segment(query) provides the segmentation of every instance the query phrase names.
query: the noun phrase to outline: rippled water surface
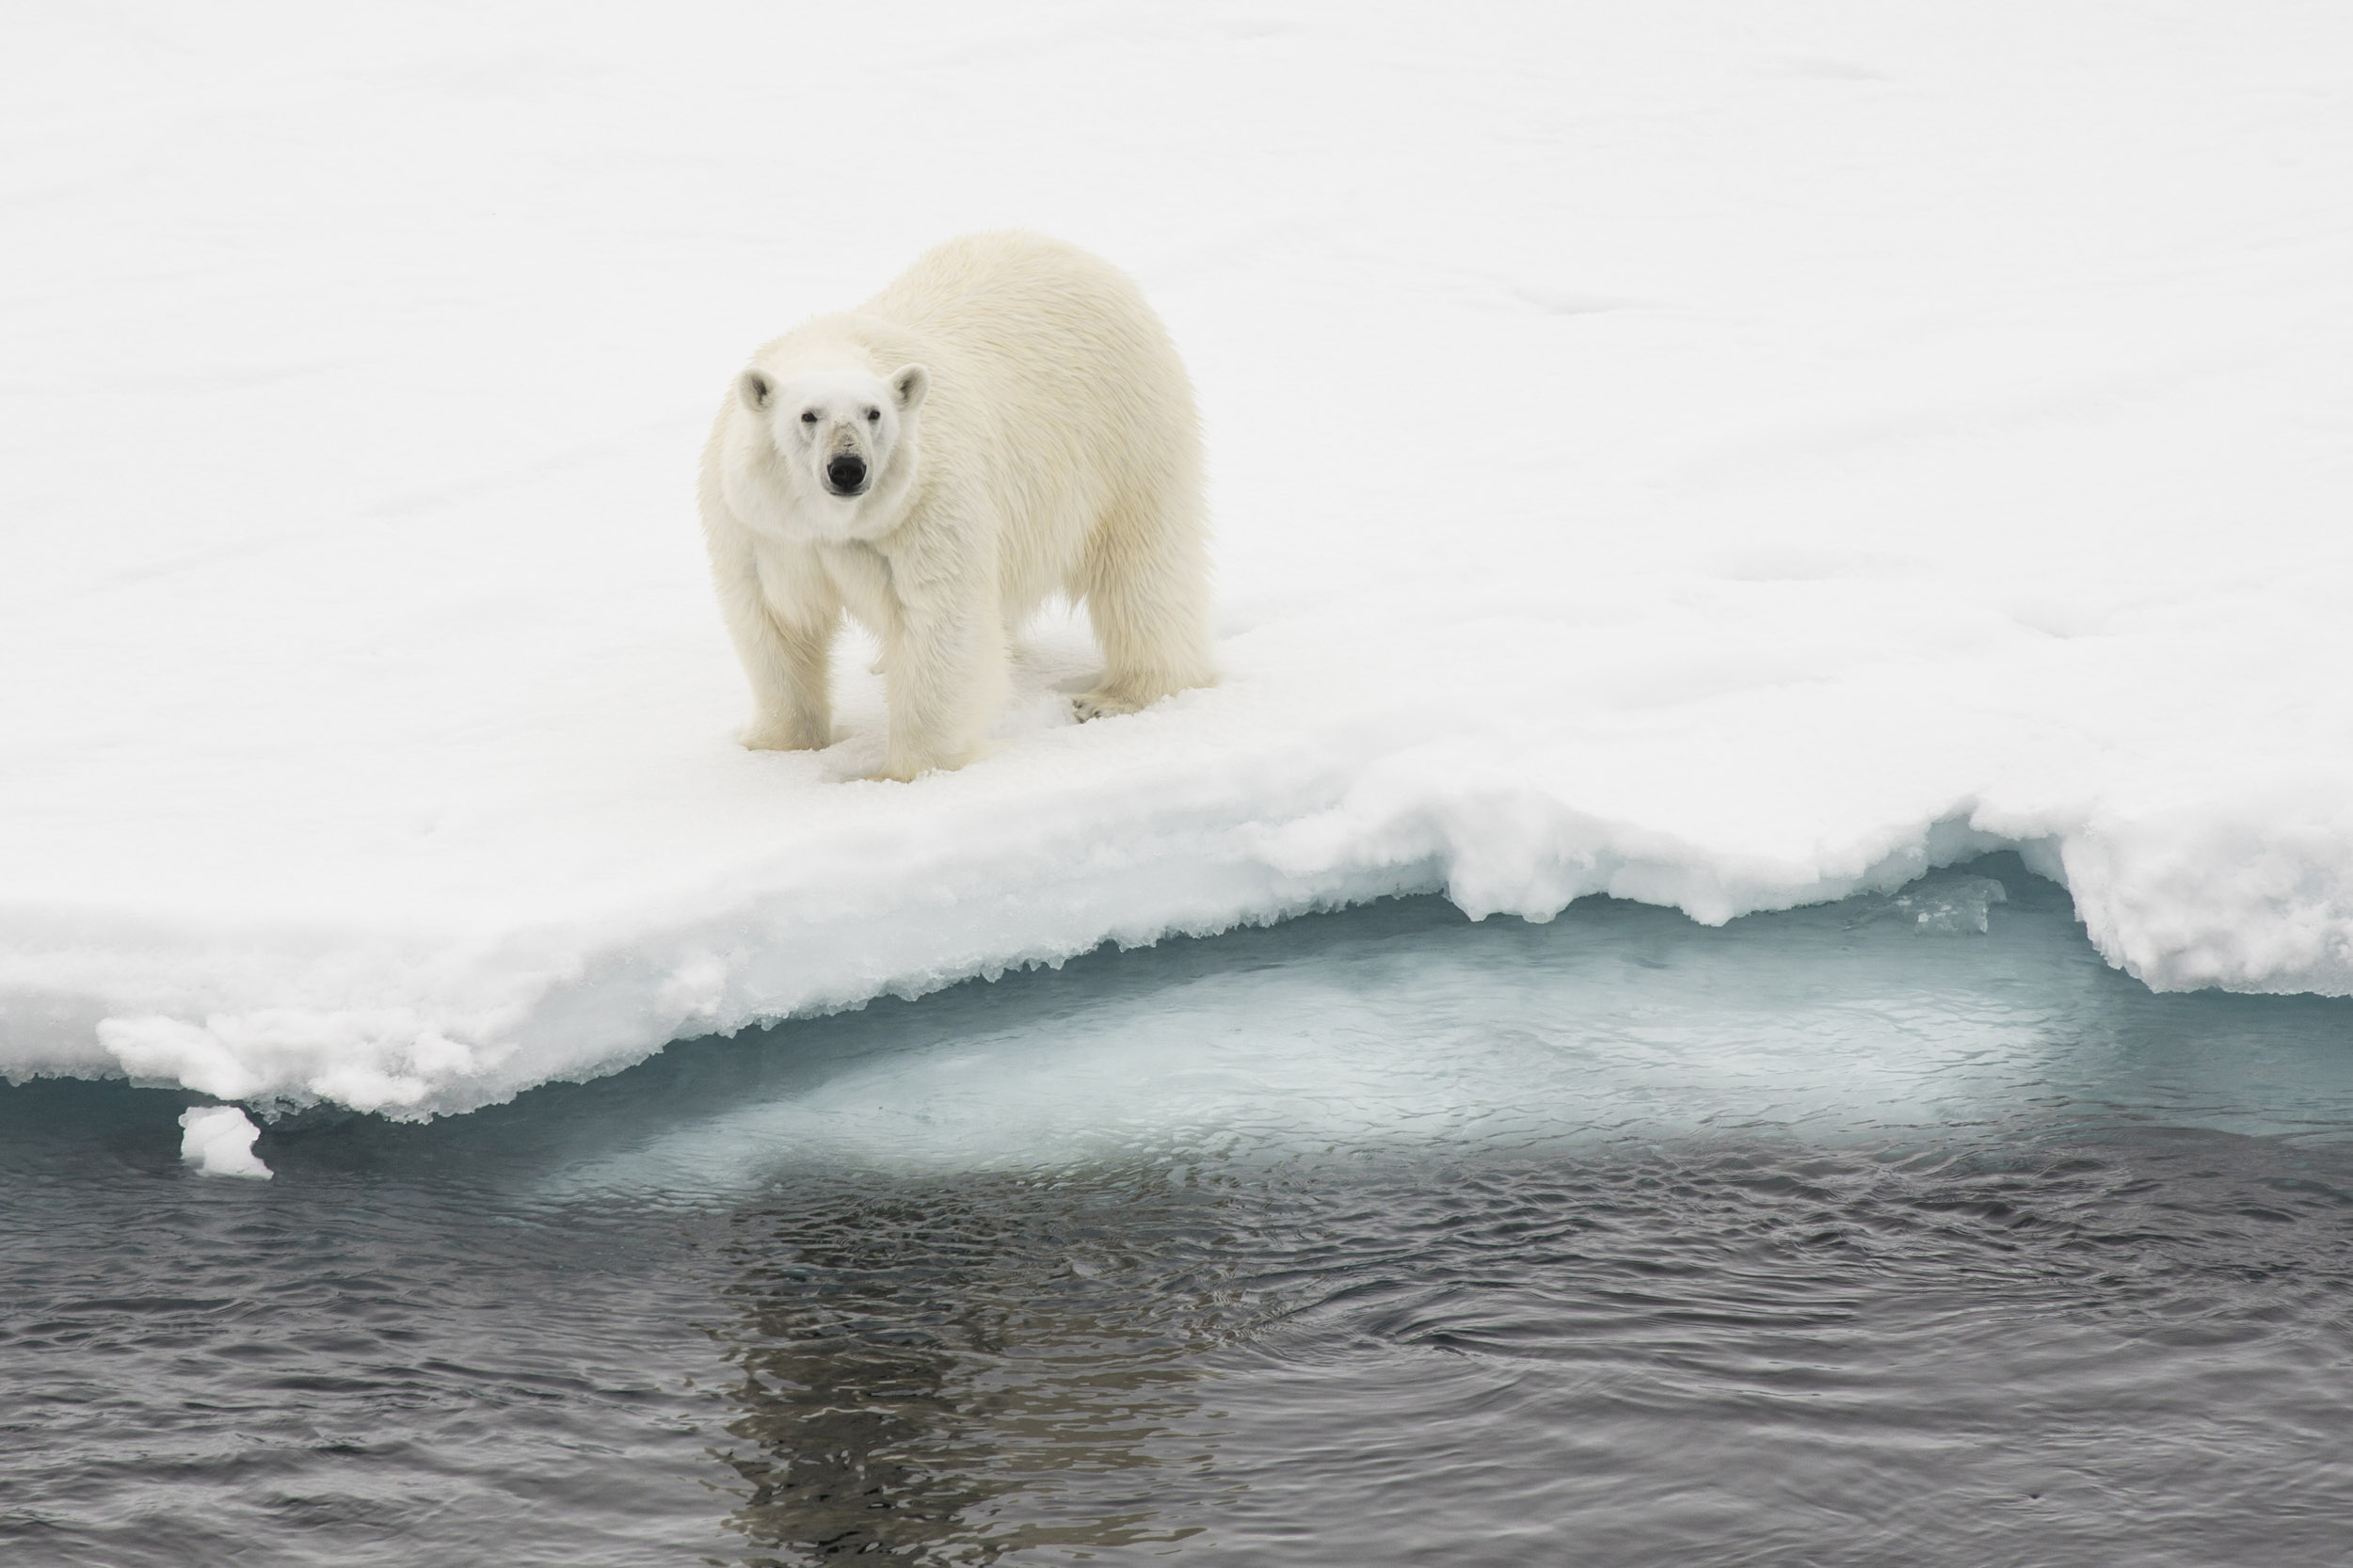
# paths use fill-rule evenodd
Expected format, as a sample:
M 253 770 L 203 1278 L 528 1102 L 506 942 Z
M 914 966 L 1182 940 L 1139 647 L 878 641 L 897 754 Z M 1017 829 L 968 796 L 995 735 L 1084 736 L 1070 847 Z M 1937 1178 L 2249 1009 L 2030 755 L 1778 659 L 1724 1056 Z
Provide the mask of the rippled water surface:
M 735 1040 L 681 1045 L 633 1072 L 424 1128 L 309 1113 L 264 1131 L 271 1183 L 197 1177 L 178 1163 L 179 1094 L 42 1080 L 0 1093 L 0 1560 L 12 1564 L 801 1563 L 859 1553 L 914 1562 L 1518 1563 L 2343 1563 L 2353 1509 L 2353 1003 L 2151 994 L 2098 963 L 2056 890 L 2000 857 L 1886 897 L 1703 929 L 1663 911 L 1593 900 L 1546 926 L 1469 921 L 1426 899 L 1117 955 Z

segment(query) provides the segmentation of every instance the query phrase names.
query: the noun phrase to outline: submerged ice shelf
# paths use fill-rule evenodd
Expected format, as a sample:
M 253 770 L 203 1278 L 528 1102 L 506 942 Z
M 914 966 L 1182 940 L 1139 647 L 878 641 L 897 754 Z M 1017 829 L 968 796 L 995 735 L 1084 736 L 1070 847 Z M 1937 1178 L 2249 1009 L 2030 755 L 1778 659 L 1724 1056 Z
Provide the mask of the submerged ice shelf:
M 1967 27 L 1801 5 L 1765 21 L 1702 0 L 1684 17 L 1504 12 L 1476 37 L 1432 38 L 1412 10 L 1060 21 L 1056 9 L 907 15 L 926 88 L 865 148 L 875 178 L 809 226 L 792 168 L 771 156 L 773 57 L 834 48 L 844 69 L 800 87 L 800 113 L 860 124 L 903 77 L 825 18 L 745 13 L 718 50 L 694 27 L 614 16 L 550 28 L 520 3 L 440 29 L 386 7 L 301 24 L 38 8 L 0 108 L 35 177 L 45 243 L 10 255 L 0 503 L 0 1072 L 122 1074 L 222 1096 L 433 1115 L 633 1063 L 669 1041 L 1183 932 L 1205 933 L 1399 892 L 1443 891 L 1466 912 L 1548 919 L 1591 892 L 1677 908 L 1705 922 L 1895 888 L 1932 867 L 2007 846 L 2064 885 L 2098 952 L 2152 988 L 2353 992 L 2353 101 L 2328 88 L 2353 21 L 2324 10 L 2155 26 L 2129 5 L 1983 12 Z M 1074 728 L 1060 698 L 1093 658 L 1076 621 L 1032 629 L 997 756 L 956 776 L 869 786 L 882 699 L 860 657 L 842 661 L 842 744 L 822 755 L 745 755 L 728 741 L 744 701 L 705 582 L 687 488 L 701 431 L 741 353 L 811 309 L 858 297 L 946 232 L 1012 222 L 1063 234 L 1129 266 L 1170 325 L 1202 391 L 1218 523 L 1224 684 L 1135 717 Z
M 860 1173 L 886 1182 L 1205 1163 L 1241 1169 L 1305 1158 L 1592 1157 L 1650 1147 L 1760 1140 L 1819 1150 L 2034 1146 L 2199 1129 L 2285 1146 L 2341 1144 L 2353 1114 L 2353 1000 L 2155 994 L 2106 967 L 2080 937 L 2064 893 L 2001 854 L 1881 893 L 1702 927 L 1667 909 L 1603 898 L 1580 902 L 1553 922 L 1472 921 L 1435 896 L 1391 900 L 1265 928 L 1082 957 L 1053 974 L 1033 971 L 737 1036 L 684 1042 L 612 1080 L 532 1092 L 485 1116 L 409 1129 L 321 1112 L 272 1124 L 265 1149 L 302 1160 L 354 1138 L 383 1153 L 445 1147 L 446 1158 L 492 1162 L 536 1203 L 730 1202 L 782 1178 Z

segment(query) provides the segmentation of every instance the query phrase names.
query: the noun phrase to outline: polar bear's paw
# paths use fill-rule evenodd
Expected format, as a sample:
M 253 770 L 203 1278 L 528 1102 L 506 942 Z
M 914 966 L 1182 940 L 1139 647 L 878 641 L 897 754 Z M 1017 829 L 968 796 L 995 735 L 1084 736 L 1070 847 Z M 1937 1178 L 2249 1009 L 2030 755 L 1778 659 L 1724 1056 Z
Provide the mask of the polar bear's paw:
M 970 743 L 962 751 L 939 755 L 908 752 L 886 758 L 882 768 L 859 776 L 864 781 L 910 783 L 936 774 L 950 773 L 996 754 L 1000 747 L 996 742 L 984 739 Z
M 820 737 L 789 726 L 755 722 L 739 732 L 737 738 L 740 744 L 749 750 L 763 751 L 824 750 L 833 743 L 831 737 Z
M 1072 709 L 1078 721 L 1082 723 L 1097 718 L 1133 713 L 1149 705 L 1121 692 L 1099 688 L 1072 698 Z

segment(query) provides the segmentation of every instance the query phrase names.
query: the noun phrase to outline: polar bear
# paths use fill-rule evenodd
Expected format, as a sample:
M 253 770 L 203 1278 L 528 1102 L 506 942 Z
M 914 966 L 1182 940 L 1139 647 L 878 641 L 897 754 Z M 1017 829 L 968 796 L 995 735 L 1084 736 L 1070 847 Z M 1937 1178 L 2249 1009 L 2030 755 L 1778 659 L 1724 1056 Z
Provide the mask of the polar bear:
M 831 744 L 829 655 L 844 609 L 881 641 L 889 715 L 883 777 L 904 779 L 975 759 L 1007 693 L 1009 638 L 1051 593 L 1084 603 L 1107 667 L 1075 707 L 1080 718 L 1133 712 L 1174 693 L 1215 681 L 1209 626 L 1209 575 L 1198 427 L 1189 378 L 1161 323 L 1126 275 L 1078 248 L 1029 233 L 990 232 L 943 243 L 856 312 L 819 317 L 758 349 L 725 398 L 703 454 L 698 498 L 720 606 L 753 692 L 754 716 L 740 740 L 752 749 L 820 749 Z

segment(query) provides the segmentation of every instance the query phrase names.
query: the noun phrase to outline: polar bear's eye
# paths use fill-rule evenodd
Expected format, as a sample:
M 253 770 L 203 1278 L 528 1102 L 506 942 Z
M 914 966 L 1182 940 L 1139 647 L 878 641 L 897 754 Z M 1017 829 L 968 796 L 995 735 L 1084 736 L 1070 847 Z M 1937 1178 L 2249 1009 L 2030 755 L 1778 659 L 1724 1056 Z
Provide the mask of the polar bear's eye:
M 878 422 L 880 412 L 878 408 L 871 408 L 864 411 L 866 419 L 871 423 Z
M 819 416 L 814 409 L 806 409 L 800 417 L 803 424 L 811 424 L 818 423 Z

